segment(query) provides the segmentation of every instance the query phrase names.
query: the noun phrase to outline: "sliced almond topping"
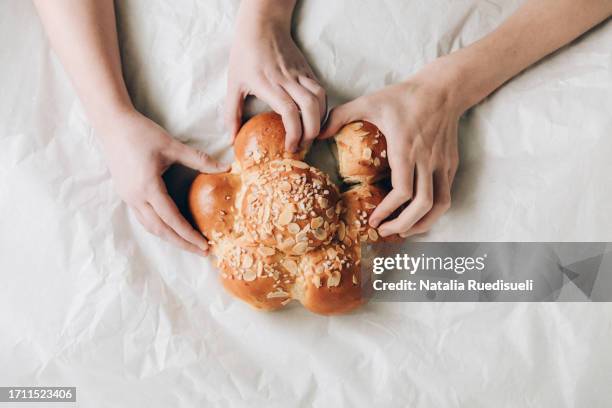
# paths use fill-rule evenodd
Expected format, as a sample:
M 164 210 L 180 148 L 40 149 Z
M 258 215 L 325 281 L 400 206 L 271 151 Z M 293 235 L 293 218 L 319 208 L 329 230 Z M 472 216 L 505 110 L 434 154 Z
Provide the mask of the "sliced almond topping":
M 341 221 L 338 227 L 338 239 L 341 241 L 343 241 L 345 237 L 346 231 L 346 225 Z
M 298 234 L 301 230 L 299 225 L 295 223 L 290 223 L 287 227 L 288 231 L 293 234 Z
M 380 155 L 382 158 L 386 158 L 387 154 L 386 150 L 383 150 L 380 154 Z
M 331 248 L 328 248 L 326 252 L 327 252 L 327 256 L 331 259 L 332 259 L 336 258 L 337 254 L 337 252 L 334 248 L 330 247 Z
M 380 165 L 381 163 L 379 158 L 377 157 L 375 157 L 373 162 L 375 167 L 381 166 Z
M 304 242 L 308 241 L 308 238 L 307 231 L 300 231 L 296 236 L 296 242 Z
M 321 241 L 325 240 L 327 237 L 327 232 L 326 230 L 322 228 L 317 228 L 319 229 L 314 230 L 314 237 Z
M 287 238 L 281 242 L 279 246 L 281 250 L 286 250 L 290 249 L 294 245 L 296 241 L 292 238 Z
M 357 285 L 358 283 L 358 279 L 355 273 L 352 277 L 353 284 Z
M 311 167 L 306 163 L 301 161 L 293 160 L 291 162 L 292 167 L 293 166 L 302 169 L 308 169 Z
M 348 125 L 348 126 L 350 130 L 357 131 L 363 128 L 364 125 L 363 122 L 355 122 Z
M 323 197 L 319 197 L 318 200 L 318 202 L 321 208 L 327 208 L 328 206 L 328 201 L 327 199 Z
M 293 208 L 289 206 L 286 206 L 281 213 L 278 219 L 278 223 L 280 226 L 284 226 L 288 224 L 292 221 L 294 214 Z
M 257 266 L 257 276 L 260 277 L 263 275 L 264 268 L 263 267 L 263 263 L 260 261 L 258 261 Z
M 289 297 L 289 294 L 281 289 L 276 290 L 278 291 L 268 293 L 267 296 L 268 299 L 279 298 L 284 298 Z
M 326 210 L 326 214 L 327 218 L 331 218 L 330 219 L 334 218 L 335 213 L 335 209 L 330 207 Z
M 294 246 L 292 250 L 294 254 L 301 255 L 305 254 L 308 248 L 308 242 L 299 242 Z
M 294 260 L 290 259 L 287 259 L 283 260 L 283 266 L 293 275 L 297 275 L 298 273 L 298 266 L 296 262 Z
M 320 277 L 319 275 L 314 275 L 312 278 L 312 284 L 317 288 L 319 288 L 321 286 L 321 282 Z
M 370 228 L 368 231 L 368 237 L 373 241 L 377 241 L 379 236 L 375 229 Z
M 247 269 L 243 274 L 243 277 L 244 281 L 250 282 L 255 280 L 257 278 L 257 274 L 255 270 L 251 269 Z
M 323 219 L 322 217 L 317 217 L 312 220 L 310 226 L 311 224 L 312 229 L 316 229 L 323 225 L 324 220 Z
M 327 280 L 327 287 L 335 287 L 339 285 L 341 278 L 341 276 L 339 272 L 335 270 Z
M 267 247 L 263 246 L 265 247 L 260 247 L 258 250 L 261 255 L 266 256 L 272 256 L 275 254 L 275 250 L 273 248 Z
M 370 203 L 366 203 L 368 202 L 364 203 L 364 207 L 367 209 L 372 209 L 376 208 L 376 206 Z
M 242 259 L 242 267 L 245 268 L 250 268 L 253 264 L 253 258 L 252 256 L 247 254 Z
M 288 192 L 291 191 L 292 187 L 290 183 L 287 181 L 281 181 L 279 184 L 279 189 L 284 192 Z
M 363 152 L 363 158 L 367 160 L 370 160 L 372 157 L 372 150 L 369 148 L 365 148 Z

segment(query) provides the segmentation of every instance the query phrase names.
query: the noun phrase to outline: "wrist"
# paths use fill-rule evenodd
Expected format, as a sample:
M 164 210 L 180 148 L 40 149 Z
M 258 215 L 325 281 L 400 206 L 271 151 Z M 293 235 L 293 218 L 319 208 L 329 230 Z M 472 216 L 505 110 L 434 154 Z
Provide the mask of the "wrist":
M 238 14 L 237 23 L 239 27 L 243 27 L 250 31 L 254 30 L 258 32 L 270 30 L 275 31 L 280 31 L 289 34 L 291 30 L 291 23 L 293 11 L 297 0 L 242 0 Z

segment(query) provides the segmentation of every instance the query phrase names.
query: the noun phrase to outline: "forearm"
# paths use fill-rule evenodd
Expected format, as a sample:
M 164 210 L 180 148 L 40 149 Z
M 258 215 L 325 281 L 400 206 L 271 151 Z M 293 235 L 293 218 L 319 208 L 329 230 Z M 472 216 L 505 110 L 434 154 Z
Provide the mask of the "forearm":
M 507 20 L 493 32 L 470 46 L 441 59 L 441 65 L 452 66 L 458 85 L 455 93 L 460 101 L 461 110 L 465 110 L 479 102 L 507 81 L 542 58 L 565 45 L 607 18 L 612 14 L 612 0 L 529 0 Z
M 237 21 L 237 26 L 239 30 L 245 28 L 256 30 L 269 27 L 289 32 L 291 28 L 291 22 L 292 14 L 296 4 L 296 0 L 242 0 L 239 11 Z
M 122 74 L 113 0 L 34 0 L 37 9 L 51 45 L 68 74 L 86 110 L 88 116 L 94 127 L 103 126 L 112 115 L 133 109 Z

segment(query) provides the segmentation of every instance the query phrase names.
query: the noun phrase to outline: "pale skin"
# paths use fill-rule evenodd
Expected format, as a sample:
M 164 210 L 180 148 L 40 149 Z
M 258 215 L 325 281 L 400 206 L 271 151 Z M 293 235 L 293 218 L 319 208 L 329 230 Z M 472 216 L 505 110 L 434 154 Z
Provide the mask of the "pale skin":
M 174 139 L 162 128 L 136 110 L 131 101 L 123 78 L 117 37 L 115 13 L 113 0 L 34 0 L 35 4 L 54 51 L 67 71 L 84 106 L 89 119 L 100 142 L 117 191 L 130 208 L 137 219 L 148 231 L 188 251 L 203 255 L 208 253 L 208 241 L 186 221 L 167 192 L 162 175 L 171 164 L 176 163 L 207 173 L 227 171 L 228 167 L 217 163 L 204 153 Z
M 393 189 L 372 215 L 370 222 L 384 236 L 398 233 L 404 237 L 425 232 L 450 206 L 450 191 L 458 164 L 457 141 L 457 124 L 461 115 L 504 83 L 535 62 L 571 41 L 612 14 L 612 0 L 529 0 L 498 29 L 473 45 L 432 62 L 405 81 L 335 108 L 322 132 L 320 126 L 326 110 L 325 92 L 302 54 L 290 36 L 291 16 L 297 0 L 243 0 L 238 16 L 236 37 L 231 51 L 225 121 L 234 137 L 240 127 L 244 100 L 250 94 L 268 103 L 280 115 L 287 130 L 286 149 L 292 151 L 307 147 L 320 132 L 322 138 L 333 136 L 343 124 L 356 120 L 367 120 L 377 125 L 387 137 Z M 208 253 L 207 240 L 183 218 L 167 192 L 161 176 L 172 163 L 179 163 L 206 173 L 227 171 L 227 167 L 216 162 L 204 153 L 175 140 L 163 129 L 137 111 L 132 104 L 123 79 L 118 46 L 114 5 L 112 0 L 34 0 L 51 44 L 70 77 L 100 141 L 118 192 L 147 230 L 187 250 L 200 254 Z M 386 220 L 392 212 L 408 202 L 406 209 L 395 219 Z
M 331 137 L 345 124 L 357 120 L 367 120 L 379 127 L 387 139 L 389 160 L 392 173 L 392 190 L 371 215 L 369 222 L 383 237 L 395 234 L 406 237 L 428 231 L 436 220 L 451 207 L 451 188 L 459 162 L 457 143 L 458 122 L 461 115 L 513 77 L 545 56 L 565 45 L 612 15 L 612 0 L 527 0 L 515 13 L 493 32 L 472 45 L 436 60 L 426 66 L 403 82 L 351 101 L 332 110 L 321 138 Z M 408 204 L 396 218 L 388 219 L 390 215 L 404 204 Z
M 320 132 L 321 121 L 324 117 L 327 109 L 325 92 L 305 58 L 291 37 L 291 16 L 297 0 L 242 0 L 235 25 L 236 30 L 230 56 L 226 110 L 226 123 L 234 137 L 241 126 L 242 110 L 245 98 L 250 95 L 255 96 L 265 102 L 276 112 L 281 115 L 287 133 L 285 143 L 286 150 L 293 152 L 308 147 Z

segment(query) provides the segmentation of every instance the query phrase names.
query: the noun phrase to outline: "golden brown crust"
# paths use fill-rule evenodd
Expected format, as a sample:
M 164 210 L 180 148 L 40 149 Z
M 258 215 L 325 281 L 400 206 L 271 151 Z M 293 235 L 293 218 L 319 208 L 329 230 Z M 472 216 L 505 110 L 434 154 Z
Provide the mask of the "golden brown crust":
M 237 134 L 234 146 L 237 161 L 243 170 L 274 160 L 285 159 L 303 160 L 305 152 L 292 153 L 285 151 L 285 137 L 286 133 L 280 115 L 272 112 L 257 115 L 245 123 Z
M 233 205 L 236 192 L 239 188 L 240 180 L 238 176 L 228 173 L 222 174 L 199 174 L 195 179 L 191 186 L 188 198 L 189 208 L 195 222 L 200 231 L 210 240 L 218 238 L 219 234 L 226 235 L 230 235 L 234 225 L 234 209 Z
M 360 306 L 364 301 L 361 283 L 359 261 L 356 252 L 358 248 L 341 245 L 331 245 L 308 254 L 303 260 L 302 265 L 305 282 L 305 290 L 301 302 L 306 308 L 315 313 L 328 315 L 346 313 Z
M 284 152 L 285 132 L 279 115 L 267 113 L 255 117 L 245 124 L 238 135 L 235 145 L 237 164 L 232 173 L 217 175 L 198 175 L 189 192 L 189 206 L 197 227 L 207 236 L 221 272 L 221 280 L 226 290 L 259 310 L 275 310 L 283 307 L 293 299 L 298 300 L 312 312 L 323 314 L 345 313 L 356 308 L 364 302 L 368 276 L 360 276 L 361 242 L 371 243 L 382 240 L 374 229 L 367 226 L 367 219 L 386 194 L 384 190 L 368 183 L 383 176 L 388 169 L 384 139 L 373 125 L 366 122 L 348 125 L 337 137 L 341 160 L 341 174 L 347 182 L 360 182 L 342 194 L 324 173 L 302 161 L 304 153 L 292 154 Z M 362 153 L 367 148 L 371 153 Z
M 371 123 L 364 121 L 354 122 L 343 127 L 335 138 L 337 153 L 338 167 L 340 176 L 348 183 L 372 183 L 388 175 L 389 169 L 386 140 L 380 131 Z

